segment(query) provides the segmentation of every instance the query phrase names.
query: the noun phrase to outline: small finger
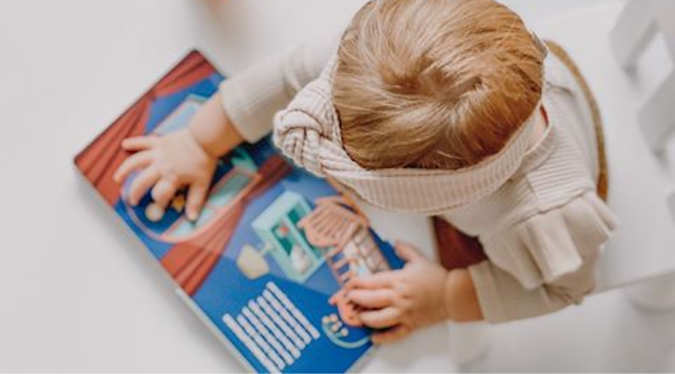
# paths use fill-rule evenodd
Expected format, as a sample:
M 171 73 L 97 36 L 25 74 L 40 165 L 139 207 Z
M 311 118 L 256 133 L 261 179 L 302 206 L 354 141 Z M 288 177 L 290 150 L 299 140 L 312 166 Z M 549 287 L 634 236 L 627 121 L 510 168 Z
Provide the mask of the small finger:
M 130 138 L 122 140 L 122 148 L 128 151 L 139 151 L 144 150 L 150 147 L 155 144 L 156 138 L 153 136 L 141 136 L 139 137 Z
M 406 325 L 399 325 L 383 331 L 374 332 L 371 338 L 375 344 L 386 344 L 394 342 L 402 339 L 406 337 L 411 333 L 411 329 Z
M 396 253 L 399 257 L 407 262 L 410 262 L 425 258 L 419 251 L 416 247 L 408 243 L 401 241 L 396 242 L 394 247 Z
M 359 316 L 362 322 L 367 326 L 373 328 L 385 328 L 394 326 L 402 322 L 401 320 L 402 314 L 398 308 L 392 307 L 387 307 L 387 308 L 369 311 L 361 312 Z
M 175 195 L 177 190 L 179 186 L 177 184 L 166 179 L 162 179 L 156 183 L 151 192 L 152 197 L 154 202 L 159 206 L 165 209 Z
M 152 154 L 148 152 L 141 152 L 133 155 L 127 158 L 118 168 L 115 172 L 113 176 L 113 180 L 117 183 L 119 183 L 126 179 L 132 172 L 146 167 L 152 162 Z
M 360 276 L 351 278 L 346 285 L 347 289 L 369 289 L 390 288 L 394 284 L 396 276 L 396 271 L 387 271 L 370 275 Z
M 186 207 L 186 214 L 188 219 L 195 222 L 198 218 L 208 193 L 209 185 L 205 183 L 194 183 L 189 187 L 188 191 Z
M 144 171 L 133 181 L 129 191 L 129 201 L 132 206 L 137 206 L 141 199 L 154 184 L 159 180 L 160 176 L 158 172 L 153 168 L 149 168 Z
M 349 291 L 348 295 L 348 299 L 355 304 L 368 309 L 378 309 L 387 307 L 393 305 L 395 294 L 391 289 L 380 289 L 372 290 L 358 289 Z

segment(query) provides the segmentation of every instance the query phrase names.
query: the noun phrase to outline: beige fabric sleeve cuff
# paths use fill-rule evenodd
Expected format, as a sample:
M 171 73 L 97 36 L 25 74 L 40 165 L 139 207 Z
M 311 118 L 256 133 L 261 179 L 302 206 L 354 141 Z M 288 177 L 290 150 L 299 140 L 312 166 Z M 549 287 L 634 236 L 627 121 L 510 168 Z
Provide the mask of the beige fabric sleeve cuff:
M 234 126 L 245 140 L 253 144 L 272 131 L 272 120 L 275 113 L 286 105 L 292 99 L 285 87 L 281 61 L 283 57 L 276 57 L 262 62 L 238 75 L 224 81 L 220 86 L 220 92 L 224 109 Z
M 489 261 L 486 261 L 468 268 L 475 286 L 481 310 L 486 321 L 492 323 L 499 323 L 539 316 L 556 311 L 575 303 L 579 303 L 584 295 L 577 295 L 564 287 L 549 284 L 530 290 L 525 289 L 512 275 L 499 268 Z
M 286 52 L 265 60 L 221 83 L 220 90 L 223 107 L 235 127 L 246 141 L 254 143 L 271 132 L 273 125 L 273 119 L 276 112 L 285 108 L 297 93 L 305 86 L 318 77 L 330 57 L 334 52 L 339 39 L 335 34 L 302 44 Z

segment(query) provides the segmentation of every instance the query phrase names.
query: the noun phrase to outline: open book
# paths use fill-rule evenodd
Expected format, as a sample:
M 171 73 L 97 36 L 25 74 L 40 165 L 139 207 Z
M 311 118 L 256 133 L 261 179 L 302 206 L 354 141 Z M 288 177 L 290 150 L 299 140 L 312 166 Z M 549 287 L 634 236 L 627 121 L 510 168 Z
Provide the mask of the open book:
M 206 99 L 215 93 L 223 78 L 199 52 L 193 51 L 165 76 L 76 157 L 76 165 L 109 205 L 133 231 L 176 282 L 179 292 L 198 315 L 219 335 L 250 370 L 260 372 L 346 372 L 372 348 L 369 330 L 361 325 L 353 306 L 345 301 L 343 286 L 352 276 L 382 271 L 403 266 L 390 245 L 380 239 L 370 227 L 367 219 L 350 200 L 329 183 L 295 168 L 277 153 L 268 139 L 241 146 L 219 161 L 208 200 L 198 220 L 193 223 L 184 217 L 185 191 L 179 192 L 166 210 L 154 204 L 148 193 L 136 207 L 128 205 L 125 198 L 134 175 L 121 185 L 113 182 L 112 174 L 130 154 L 121 149 L 122 139 L 145 134 L 162 135 L 184 128 Z

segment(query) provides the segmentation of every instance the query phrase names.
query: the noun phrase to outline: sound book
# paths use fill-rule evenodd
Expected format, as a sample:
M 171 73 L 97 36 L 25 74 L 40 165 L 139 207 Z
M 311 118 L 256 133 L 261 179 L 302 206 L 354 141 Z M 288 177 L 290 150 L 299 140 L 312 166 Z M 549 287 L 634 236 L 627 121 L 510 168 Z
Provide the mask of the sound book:
M 361 324 L 352 305 L 345 300 L 343 286 L 351 277 L 402 267 L 402 262 L 396 256 L 391 245 L 381 240 L 371 228 L 367 217 L 332 184 L 296 168 L 275 149 L 268 138 L 254 144 L 243 144 L 219 160 L 208 199 L 198 220 L 194 222 L 184 217 L 185 191 L 179 192 L 165 210 L 157 207 L 148 193 L 137 206 L 128 205 L 126 196 L 135 175 L 120 184 L 113 182 L 113 173 L 130 154 L 121 148 L 122 139 L 149 134 L 160 136 L 185 128 L 203 103 L 216 92 L 224 78 L 198 51 L 192 51 L 76 157 L 75 164 L 107 204 L 144 244 L 175 282 L 178 292 L 207 325 L 213 329 L 251 372 L 346 372 L 371 351 L 370 330 Z

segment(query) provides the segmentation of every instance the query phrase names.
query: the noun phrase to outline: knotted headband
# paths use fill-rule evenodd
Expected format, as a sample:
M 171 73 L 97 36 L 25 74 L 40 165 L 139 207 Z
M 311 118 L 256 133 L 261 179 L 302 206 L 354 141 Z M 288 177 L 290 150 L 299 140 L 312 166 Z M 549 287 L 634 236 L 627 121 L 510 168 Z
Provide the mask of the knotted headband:
M 495 192 L 517 172 L 528 150 L 534 127 L 538 119 L 539 104 L 528 119 L 511 138 L 501 151 L 474 165 L 456 170 L 435 170 L 408 168 L 399 168 L 370 170 L 362 167 L 350 158 L 342 144 L 339 117 L 333 104 L 332 83 L 338 60 L 335 53 L 318 78 L 300 91 L 287 108 L 276 115 L 274 122 L 274 143 L 283 153 L 298 165 L 318 176 L 332 178 L 371 204 L 392 211 L 436 215 L 491 195 Z M 543 44 L 535 36 L 535 40 L 544 48 Z

